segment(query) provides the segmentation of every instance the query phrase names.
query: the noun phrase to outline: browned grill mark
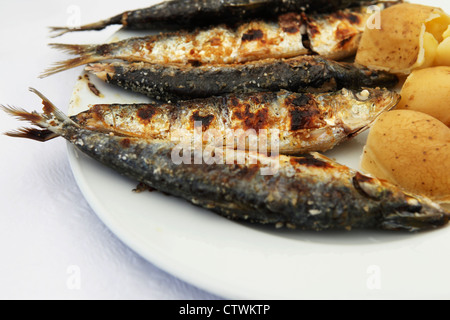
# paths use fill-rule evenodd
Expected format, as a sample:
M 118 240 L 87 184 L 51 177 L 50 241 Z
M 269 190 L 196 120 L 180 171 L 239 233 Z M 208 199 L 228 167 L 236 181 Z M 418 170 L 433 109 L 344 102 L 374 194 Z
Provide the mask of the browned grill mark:
M 198 67 L 202 66 L 202 65 L 201 61 L 197 60 L 193 60 L 195 59 L 192 60 L 188 60 L 188 63 L 193 67 Z
M 308 26 L 308 30 L 311 38 L 315 38 L 314 37 L 321 34 L 320 30 L 318 26 L 314 24 L 309 24 Z
M 239 99 L 235 97 L 231 97 L 230 100 L 230 102 L 233 107 L 237 107 L 240 103 Z
M 141 108 L 137 113 L 138 118 L 139 118 L 145 123 L 149 123 L 155 114 L 156 113 L 156 109 L 152 105 L 148 105 L 146 106 Z
M 319 128 L 324 122 L 321 116 L 321 113 L 319 109 L 315 100 L 309 94 L 305 94 L 296 97 L 296 98 L 286 101 L 286 105 L 290 111 L 291 125 L 291 131 L 295 131 L 307 129 L 312 129 Z
M 145 47 L 148 52 L 148 53 L 152 53 L 152 52 L 154 48 L 154 41 L 150 41 L 146 43 L 145 46 Z
M 249 104 L 245 104 L 239 108 L 241 110 L 234 110 L 233 117 L 242 121 L 243 121 L 243 129 L 246 130 L 252 129 L 256 130 L 260 130 L 268 127 L 268 108 L 263 108 L 259 109 L 256 113 L 251 112 L 250 109 L 251 108 Z
M 289 13 L 287 14 L 281 15 L 279 18 L 279 24 L 283 31 L 287 33 L 294 34 L 299 32 L 302 24 L 301 15 L 296 13 Z
M 351 12 L 338 11 L 332 15 L 335 17 L 336 17 L 337 20 L 343 21 L 347 21 L 352 24 L 358 24 L 358 26 L 361 22 L 361 17 Z
M 192 116 L 191 119 L 192 122 L 201 122 L 202 124 L 202 130 L 205 131 L 208 129 L 212 122 L 215 118 L 215 116 L 210 114 L 211 115 L 201 116 L 199 112 L 200 111 L 195 111 Z
M 209 44 L 212 46 L 219 46 L 223 43 L 222 42 L 221 38 L 217 37 L 215 37 L 209 40 Z
M 346 24 L 345 23 L 341 23 L 336 29 L 335 34 L 336 39 L 342 42 L 344 42 L 344 44 L 350 40 L 356 35 L 355 30 L 356 29 L 352 28 Z
M 120 141 L 120 145 L 124 148 L 129 148 L 131 144 L 131 140 L 127 138 L 125 138 Z
M 354 37 L 352 36 L 350 37 L 349 37 L 340 41 L 337 45 L 337 47 L 341 49 L 345 48 L 346 45 L 352 41 Z
M 111 53 L 112 47 L 110 44 L 105 44 L 97 46 L 96 50 L 96 54 L 102 56 L 107 56 Z
M 243 34 L 242 39 L 243 42 L 248 41 L 254 41 L 262 39 L 264 35 L 263 31 L 258 29 L 252 29 Z
M 89 111 L 89 114 L 91 114 L 92 118 L 97 121 L 99 120 L 103 120 L 103 118 L 104 108 L 108 106 L 105 105 L 95 105 L 91 107 Z M 89 118 L 88 116 L 87 118 Z
M 330 169 L 334 167 L 329 163 L 325 161 L 316 158 L 312 156 L 306 156 L 304 157 L 294 157 L 290 160 L 292 165 L 296 166 L 296 164 L 305 166 L 309 167 L 313 167 L 325 169 Z

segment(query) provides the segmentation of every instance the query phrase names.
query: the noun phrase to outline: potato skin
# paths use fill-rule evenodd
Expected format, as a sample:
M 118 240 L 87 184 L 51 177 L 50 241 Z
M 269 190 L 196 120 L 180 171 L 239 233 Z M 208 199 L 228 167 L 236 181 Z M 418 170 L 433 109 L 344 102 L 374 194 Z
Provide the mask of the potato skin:
M 421 47 L 420 39 L 422 34 L 422 28 L 425 22 L 432 16 L 438 14 L 445 14 L 441 9 L 429 6 L 407 3 L 402 3 L 383 10 L 380 14 L 381 29 L 371 28 L 366 27 L 356 56 L 356 63 L 375 69 L 380 69 L 399 74 L 409 74 L 417 61 Z
M 370 131 L 361 162 L 361 170 L 378 178 L 387 180 L 412 193 L 425 195 L 438 202 L 445 203 L 450 203 L 450 129 L 441 122 L 434 118 L 421 112 L 406 110 L 394 110 L 380 116 Z
M 444 123 L 445 125 L 450 126 L 450 66 L 439 66 L 437 67 L 428 68 L 413 71 L 406 80 L 402 88 L 401 93 L 402 98 L 397 108 L 422 112 L 428 114 Z

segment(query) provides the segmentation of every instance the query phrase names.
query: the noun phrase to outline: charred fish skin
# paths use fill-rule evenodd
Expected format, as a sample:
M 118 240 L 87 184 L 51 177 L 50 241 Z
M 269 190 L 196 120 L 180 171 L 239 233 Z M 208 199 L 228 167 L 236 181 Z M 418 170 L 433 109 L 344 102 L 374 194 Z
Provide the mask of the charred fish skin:
M 128 177 L 142 182 L 151 187 L 184 199 L 196 205 L 210 210 L 230 219 L 262 224 L 279 225 L 286 225 L 303 230 L 321 231 L 328 230 L 374 229 L 418 231 L 442 226 L 448 223 L 448 215 L 439 207 L 403 194 L 391 187 L 385 189 L 378 200 L 374 200 L 354 187 L 355 174 L 348 172 L 342 173 L 346 169 L 332 164 L 315 156 L 295 157 L 279 159 L 282 164 L 279 173 L 269 176 L 261 174 L 261 165 L 239 165 L 215 164 L 206 168 L 196 165 L 173 165 L 170 156 L 174 146 L 165 144 L 136 144 L 131 141 L 129 147 L 123 150 L 124 137 L 101 142 L 108 150 L 106 157 L 101 156 L 91 148 L 84 148 L 93 144 L 91 138 L 83 142 L 82 151 Z M 330 179 L 317 181 L 317 170 L 326 176 Z M 133 161 L 124 164 L 124 159 L 133 158 L 133 155 L 139 155 L 137 162 Z M 340 177 L 332 178 L 331 171 L 339 171 Z M 112 158 L 110 154 L 119 154 Z M 293 176 L 291 170 L 297 173 Z
M 352 89 L 358 89 L 364 87 L 379 87 L 392 88 L 397 84 L 398 80 L 397 76 L 386 72 L 376 71 L 346 63 L 340 63 L 317 56 L 303 56 L 289 59 L 271 59 L 236 65 L 221 65 L 193 67 L 185 66 L 159 65 L 144 63 L 130 63 L 119 62 L 88 65 L 86 70 L 108 83 L 131 91 L 143 94 L 153 99 L 165 101 L 175 101 L 209 97 L 231 93 L 245 93 L 286 90 L 294 92 L 317 92 L 336 91 L 343 88 Z
M 84 112 L 72 117 L 73 121 L 88 129 L 144 139 L 154 139 L 172 141 L 196 137 L 195 133 L 196 127 L 201 128 L 203 144 L 207 145 L 232 147 L 247 150 L 251 149 L 245 141 L 255 139 L 257 145 L 265 144 L 270 151 L 275 147 L 281 154 L 299 154 L 314 151 L 327 151 L 352 138 L 369 128 L 381 113 L 391 110 L 396 106 L 400 98 L 397 93 L 384 89 L 365 89 L 361 91 L 343 89 L 337 92 L 316 94 L 310 93 L 294 93 L 286 91 L 253 93 L 249 94 L 233 94 L 207 98 L 183 101 L 176 103 L 161 103 L 130 105 L 94 105 Z M 233 141 L 238 141 L 236 146 Z
M 162 2 L 150 7 L 131 11 L 127 11 L 108 19 L 76 28 L 56 27 L 50 28 L 55 33 L 54 38 L 68 32 L 92 30 L 101 30 L 110 25 L 121 25 L 126 28 L 134 30 L 146 30 L 184 28 L 193 28 L 221 23 L 233 23 L 253 18 L 268 18 L 280 13 L 305 11 L 310 12 L 329 12 L 353 6 L 370 5 L 376 1 L 338 0 L 330 1 L 320 0 L 218 0 L 174 0 Z
M 175 64 L 199 66 L 205 64 L 233 64 L 268 59 L 292 58 L 297 56 L 313 54 L 315 49 L 314 44 L 307 40 L 308 26 L 303 13 L 295 12 L 277 15 L 270 19 L 257 19 L 238 23 L 232 26 L 223 24 L 211 27 L 162 33 L 157 35 L 130 38 L 112 43 L 93 45 L 63 44 L 54 43 L 49 46 L 79 56 L 73 59 L 57 63 L 46 71 L 39 77 L 43 78 L 68 69 L 91 63 L 115 59 L 131 62 L 146 62 L 156 64 Z M 357 35 L 362 34 L 361 26 L 372 14 L 365 7 L 337 15 L 332 25 L 325 24 L 315 31 L 315 37 L 325 44 L 326 50 L 321 51 L 321 55 L 328 57 L 338 57 L 342 59 L 349 57 L 354 53 L 359 43 Z M 341 37 L 341 33 L 350 33 L 353 40 L 349 42 L 346 36 Z M 327 32 L 322 35 L 320 28 Z M 347 44 L 336 46 L 336 43 L 341 44 Z
M 136 180 L 158 190 L 186 200 L 195 205 L 210 210 L 230 219 L 262 224 L 285 225 L 299 229 L 316 231 L 337 230 L 368 229 L 404 231 L 421 231 L 433 229 L 447 225 L 449 214 L 436 204 L 422 197 L 406 194 L 398 188 L 383 181 L 363 175 L 316 153 L 300 156 L 281 156 L 271 157 L 249 152 L 239 151 L 247 160 L 252 157 L 257 157 L 258 161 L 253 164 L 249 162 L 225 164 L 219 162 L 211 164 L 176 164 L 173 160 L 173 151 L 176 145 L 166 141 L 147 141 L 140 139 L 116 136 L 86 129 L 72 121 L 49 102 L 44 100 L 44 114 L 31 113 L 21 110 L 3 107 L 5 111 L 24 120 L 29 121 L 42 128 L 40 136 L 37 129 L 24 129 L 8 135 L 15 137 L 32 138 L 42 141 L 48 140 L 45 136 L 62 136 L 84 153 L 120 174 Z M 270 175 L 261 173 L 265 166 L 276 161 L 279 168 Z M 195 150 L 189 156 L 196 158 Z
M 42 74 L 41 78 L 75 67 L 91 63 L 114 59 L 132 62 L 143 62 L 163 64 L 199 65 L 212 63 L 219 64 L 231 64 L 270 58 L 289 58 L 309 53 L 309 50 L 304 47 L 301 27 L 302 21 L 300 14 L 293 14 L 288 17 L 281 16 L 274 20 L 256 20 L 241 23 L 235 26 L 220 25 L 209 28 L 200 28 L 190 31 L 167 32 L 156 35 L 129 38 L 117 42 L 95 45 L 50 44 L 50 46 L 78 56 L 73 59 L 57 63 Z

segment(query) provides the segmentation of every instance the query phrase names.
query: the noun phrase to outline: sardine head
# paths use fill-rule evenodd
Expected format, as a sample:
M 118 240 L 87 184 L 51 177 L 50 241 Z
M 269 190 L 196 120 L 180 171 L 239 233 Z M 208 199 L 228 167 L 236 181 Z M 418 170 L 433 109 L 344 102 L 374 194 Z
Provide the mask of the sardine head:
M 383 113 L 393 109 L 400 102 L 400 95 L 396 92 L 385 89 L 376 89 L 366 88 L 368 89 L 352 90 L 343 89 L 335 107 L 336 109 L 337 118 L 342 124 L 345 130 L 349 136 L 356 135 L 369 128 L 374 121 Z

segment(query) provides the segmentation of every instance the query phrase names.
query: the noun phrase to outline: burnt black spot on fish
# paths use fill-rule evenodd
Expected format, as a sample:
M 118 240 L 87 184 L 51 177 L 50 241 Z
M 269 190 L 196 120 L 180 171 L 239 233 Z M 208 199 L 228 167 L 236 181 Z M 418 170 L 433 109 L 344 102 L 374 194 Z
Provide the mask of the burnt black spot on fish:
M 290 99 L 290 104 L 291 104 L 297 107 L 304 107 L 309 105 L 314 99 L 308 94 L 301 94 L 303 95 L 299 95 L 295 96 L 291 101 Z
M 336 28 L 335 35 L 336 39 L 344 43 L 340 45 L 342 46 L 349 41 L 356 35 L 354 29 L 345 24 L 341 24 Z
M 152 117 L 155 115 L 156 111 L 156 110 L 153 106 L 149 105 L 148 105 L 144 107 L 143 107 L 137 112 L 137 116 L 142 120 L 147 123 L 151 121 Z
M 234 111 L 234 117 L 238 119 L 243 121 L 243 129 L 246 130 L 252 129 L 256 130 L 260 130 L 266 128 L 268 124 L 268 108 L 262 108 L 258 110 L 258 111 L 254 113 L 250 111 L 250 104 L 244 104 L 240 109 Z
M 359 16 L 354 13 L 350 12 L 345 12 L 340 10 L 336 12 L 332 15 L 337 19 L 343 21 L 347 21 L 352 24 L 359 24 L 361 23 L 361 19 L 360 16 Z
M 311 155 L 304 155 L 306 156 L 298 157 L 293 157 L 290 161 L 292 165 L 299 165 L 318 168 L 327 169 L 333 168 L 333 165 L 323 160 L 318 159 Z
M 256 105 L 262 104 L 261 103 L 261 102 L 260 98 L 256 96 L 252 96 L 251 99 L 251 103 L 252 103 Z
M 104 109 L 108 107 L 105 105 L 99 104 L 101 105 L 95 105 L 91 107 L 87 113 L 88 118 L 90 114 L 94 120 L 101 120 L 103 119 Z
M 96 47 L 96 54 L 102 56 L 106 56 L 110 54 L 111 52 L 111 46 L 108 44 L 104 44 Z
M 286 105 L 290 111 L 291 125 L 291 131 L 295 131 L 307 129 L 312 129 L 320 127 L 324 122 L 321 116 L 321 113 L 313 97 L 312 98 L 309 94 L 297 95 L 294 99 L 286 100 Z
M 281 15 L 279 18 L 279 24 L 280 26 L 284 32 L 294 34 L 299 32 L 302 23 L 301 21 L 301 17 L 299 14 L 295 13 L 289 13 L 287 14 Z
M 198 60 L 188 60 L 188 63 L 193 67 L 198 67 L 202 66 L 202 63 Z
M 214 115 L 210 115 L 202 116 L 200 115 L 199 111 L 195 111 L 191 118 L 192 123 L 193 122 L 201 122 L 202 124 L 202 130 L 205 131 L 206 131 L 211 124 L 215 117 Z
M 120 145 L 124 148 L 129 148 L 131 144 L 131 140 L 127 138 L 124 138 L 126 139 L 122 139 L 120 142 Z
M 347 43 L 351 42 L 353 40 L 353 36 L 351 37 L 349 37 L 344 39 L 340 41 L 337 45 L 338 48 L 343 48 L 345 47 Z
M 262 31 L 258 29 L 252 29 L 250 30 L 242 36 L 242 40 L 243 42 L 248 41 L 254 41 L 262 39 L 264 35 L 263 31 Z
M 320 30 L 318 26 L 312 23 L 311 23 L 309 24 L 308 25 L 308 31 L 311 38 L 313 38 L 321 34 Z
M 237 107 L 239 104 L 240 103 L 238 98 L 234 97 L 231 97 L 230 100 L 230 102 L 233 107 Z
M 347 20 L 351 22 L 353 24 L 360 24 L 361 22 L 361 18 L 359 16 L 352 13 L 348 13 L 347 16 Z

